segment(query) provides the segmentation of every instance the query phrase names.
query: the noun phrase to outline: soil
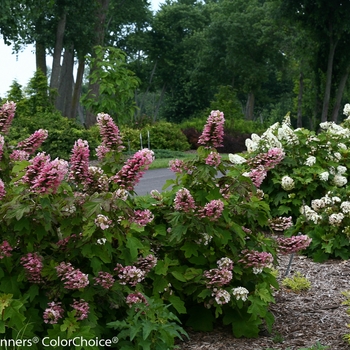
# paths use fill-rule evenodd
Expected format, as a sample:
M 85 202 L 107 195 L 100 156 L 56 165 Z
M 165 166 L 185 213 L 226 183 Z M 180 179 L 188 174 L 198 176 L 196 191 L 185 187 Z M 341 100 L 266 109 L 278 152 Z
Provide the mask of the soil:
M 295 293 L 282 285 L 281 281 L 285 278 L 285 274 L 290 260 L 290 256 L 280 256 L 279 261 L 279 275 L 280 289 L 275 291 L 275 303 L 270 305 L 270 310 L 276 319 L 271 333 L 262 330 L 260 337 L 254 339 L 234 338 L 229 330 L 219 329 L 209 333 L 193 332 L 187 329 L 190 339 L 180 344 L 180 350 L 219 350 L 224 349 L 247 350 L 298 350 L 308 348 L 319 350 L 323 349 L 334 350 L 350 350 L 350 345 L 342 338 L 346 334 L 350 334 L 350 328 L 346 325 L 350 324 L 350 316 L 347 312 L 348 306 L 342 304 L 346 299 L 342 292 L 350 290 L 350 261 L 330 260 L 323 263 L 316 263 L 303 255 L 295 255 L 292 261 L 291 267 L 287 276 L 291 278 L 298 271 L 311 282 L 311 288 L 305 292 Z M 316 347 L 320 343 L 323 347 Z

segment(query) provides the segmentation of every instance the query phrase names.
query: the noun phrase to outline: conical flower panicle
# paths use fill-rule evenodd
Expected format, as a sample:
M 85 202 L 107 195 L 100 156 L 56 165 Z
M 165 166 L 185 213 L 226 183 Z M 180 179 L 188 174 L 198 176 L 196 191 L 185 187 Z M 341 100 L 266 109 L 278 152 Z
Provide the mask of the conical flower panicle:
M 217 111 L 212 111 L 208 118 L 202 134 L 198 139 L 198 143 L 204 145 L 207 149 L 212 147 L 217 148 L 223 146 L 224 128 L 224 123 L 225 121 L 223 112 Z
M 0 133 L 7 134 L 12 123 L 15 113 L 16 108 L 16 104 L 12 101 L 8 102 L 7 102 L 1 107 L 0 108 Z

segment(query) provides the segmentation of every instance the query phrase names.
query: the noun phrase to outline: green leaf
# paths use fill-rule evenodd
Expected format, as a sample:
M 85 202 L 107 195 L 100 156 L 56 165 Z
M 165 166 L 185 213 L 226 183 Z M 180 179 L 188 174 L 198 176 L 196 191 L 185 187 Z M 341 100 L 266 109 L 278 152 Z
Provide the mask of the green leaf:
M 172 271 L 171 274 L 178 280 L 182 282 L 187 282 L 186 278 L 185 278 L 183 273 L 176 271 Z
M 136 259 L 138 255 L 138 249 L 142 249 L 143 248 L 143 244 L 140 241 L 140 240 L 135 237 L 131 236 L 127 236 L 126 247 L 129 248 L 131 257 L 132 260 L 136 260 Z
M 198 256 L 198 244 L 197 244 L 193 242 L 188 241 L 181 247 L 180 251 L 181 250 L 185 252 L 185 256 L 186 258 L 190 258 L 192 256 Z
M 143 339 L 146 340 L 149 336 L 153 330 L 156 330 L 156 328 L 154 324 L 148 320 L 145 320 L 143 323 Z
M 169 301 L 179 314 L 186 314 L 186 311 L 185 304 L 178 296 L 172 295 L 168 298 Z

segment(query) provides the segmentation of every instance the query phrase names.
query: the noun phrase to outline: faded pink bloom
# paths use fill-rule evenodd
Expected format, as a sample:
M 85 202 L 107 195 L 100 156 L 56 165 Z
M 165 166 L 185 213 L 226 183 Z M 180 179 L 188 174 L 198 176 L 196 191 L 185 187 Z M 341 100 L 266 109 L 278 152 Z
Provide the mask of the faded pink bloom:
M 70 166 L 69 179 L 77 182 L 78 183 L 86 184 L 89 179 L 89 159 L 90 153 L 89 148 L 88 141 L 80 139 L 78 139 L 75 143 L 73 147 L 72 152 L 70 159 Z
M 57 266 L 56 267 L 56 271 L 58 276 L 61 277 L 61 280 L 64 281 L 64 287 L 67 289 L 80 289 L 84 288 L 89 284 L 88 275 L 81 272 L 80 269 L 74 269 L 74 267 L 69 263 L 62 262 Z
M 154 217 L 154 216 L 150 210 L 146 209 L 144 210 L 135 210 L 134 213 L 134 217 L 131 218 L 132 222 L 133 222 L 140 226 L 145 226 L 149 223 L 153 221 Z
M 15 113 L 16 108 L 16 104 L 12 101 L 8 102 L 8 101 L 1 107 L 0 108 L 0 133 L 7 134 L 12 123 Z
M 99 113 L 97 117 L 97 123 L 100 130 L 100 134 L 102 138 L 102 142 L 100 146 L 96 149 L 99 160 L 103 159 L 106 153 L 112 150 L 120 152 L 125 148 L 122 144 L 122 141 L 118 127 L 115 124 L 112 118 L 107 114 L 103 113 Z
M 285 155 L 283 149 L 279 148 L 275 147 L 277 148 L 273 148 L 269 149 L 267 153 L 260 153 L 256 156 L 254 158 L 248 159 L 247 164 L 249 164 L 252 168 L 256 168 L 260 166 L 265 167 L 263 168 L 267 171 L 272 169 L 284 159 Z
M 78 320 L 83 320 L 87 318 L 89 313 L 89 305 L 84 299 L 80 299 L 80 301 L 78 301 L 74 299 L 74 301 L 71 305 L 74 310 L 76 310 L 75 318 Z
M 26 271 L 26 276 L 29 282 L 36 283 L 41 283 L 42 281 L 41 272 L 43 267 L 43 263 L 42 262 L 43 258 L 39 255 L 36 253 L 28 253 L 28 254 L 20 259 L 21 263 L 25 269 Z
M 96 281 L 95 285 L 100 285 L 104 288 L 106 289 L 110 289 L 113 285 L 115 281 L 115 280 L 111 274 L 107 272 L 100 271 L 98 274 L 98 277 L 94 277 L 95 281 Z
M 298 235 L 300 236 L 284 237 L 279 237 L 277 238 L 278 250 L 281 254 L 289 254 L 297 252 L 306 249 L 310 244 L 312 240 L 311 238 L 306 235 Z
M 273 262 L 273 257 L 270 253 L 264 252 L 259 252 L 254 250 L 250 250 L 246 249 L 241 252 L 242 256 L 242 257 L 238 262 L 243 264 L 247 267 L 251 267 L 257 269 L 262 269 L 265 267 L 269 267 Z
M 71 263 L 69 263 L 61 262 L 60 264 L 55 267 L 57 274 L 59 277 L 63 277 L 64 275 L 73 271 L 74 269 Z
M 3 183 L 2 179 L 0 179 L 0 200 L 5 197 L 6 193 L 5 186 L 4 181 Z
M 206 284 L 207 288 L 219 288 L 231 282 L 232 278 L 232 271 L 225 268 L 219 269 L 220 268 L 216 268 L 208 271 L 204 271 L 203 276 L 207 279 Z
M 174 206 L 175 210 L 187 212 L 191 212 L 195 210 L 196 208 L 195 202 L 193 197 L 188 189 L 184 188 L 178 190 L 175 197 L 174 202 Z
M 30 156 L 30 154 L 25 151 L 21 150 L 13 150 L 13 151 L 10 155 L 10 159 L 14 161 L 17 161 L 28 160 Z
M 10 257 L 12 255 L 11 252 L 13 249 L 7 241 L 6 240 L 2 242 L 0 246 L 0 259 L 3 259 L 5 257 Z
M 148 305 L 148 303 L 146 299 L 143 294 L 139 292 L 129 294 L 126 298 L 126 304 L 128 304 L 131 308 L 133 304 L 142 303 Z
M 121 264 L 117 264 L 116 268 L 114 269 L 118 274 L 120 280 L 119 284 L 124 285 L 128 284 L 132 286 L 135 286 L 145 278 L 145 271 L 141 270 L 142 269 L 135 267 L 137 266 L 126 266 L 124 268 Z
M 204 208 L 199 209 L 198 214 L 199 218 L 207 218 L 211 221 L 217 221 L 221 216 L 224 208 L 224 204 L 222 200 L 218 199 L 219 200 L 213 200 L 208 203 L 204 206 Z
M 215 152 L 211 152 L 207 157 L 205 160 L 205 163 L 208 165 L 215 167 L 219 166 L 221 162 L 221 155 L 219 153 Z
M 224 257 L 217 261 L 218 268 L 221 269 L 225 269 L 232 270 L 233 268 L 233 262 L 230 258 L 226 257 Z
M 28 166 L 25 174 L 22 178 L 21 181 L 30 185 L 31 186 L 36 177 L 41 173 L 42 169 L 46 163 L 50 161 L 50 157 L 43 152 L 44 153 L 39 153 L 32 159 L 30 161 L 31 164 Z
M 63 318 L 64 312 L 64 310 L 61 305 L 63 304 L 60 302 L 56 303 L 54 302 L 50 302 L 52 303 L 48 303 L 48 308 L 45 309 L 43 316 L 44 322 L 50 324 L 55 324 L 57 323 L 59 319 Z
M 107 216 L 100 214 L 98 214 L 95 220 L 95 225 L 103 230 L 107 229 L 111 226 L 113 222 Z
M 212 295 L 217 303 L 217 304 L 221 305 L 226 304 L 230 301 L 231 298 L 230 293 L 225 290 L 221 289 L 217 289 L 219 290 L 215 290 L 213 294 L 212 292 Z
M 40 172 L 36 178 L 32 182 L 31 190 L 37 193 L 55 193 L 63 180 L 68 171 L 68 165 L 67 161 L 56 158 L 55 160 L 46 162 L 42 167 Z
M 70 241 L 76 242 L 76 241 L 82 237 L 82 233 L 78 234 L 73 234 L 60 240 L 56 243 L 59 248 L 64 249 L 65 249 Z
M 292 217 L 291 216 L 289 217 L 277 217 L 269 220 L 269 224 L 271 228 L 275 231 L 284 231 L 293 225 Z
M 19 150 L 27 152 L 28 154 L 32 154 L 36 152 L 37 150 L 46 139 L 48 136 L 48 132 L 47 130 L 39 129 L 34 132 L 30 137 L 18 143 L 16 148 Z
M 202 134 L 199 138 L 198 143 L 204 145 L 208 148 L 213 147 L 215 148 L 223 146 L 224 128 L 224 123 L 225 121 L 223 112 L 217 111 L 212 111 L 208 118 Z
M 124 188 L 129 191 L 133 191 L 134 187 L 139 181 L 142 176 L 154 159 L 154 152 L 146 148 L 145 148 L 135 153 L 133 157 L 129 158 L 126 162 L 122 169 L 111 179 L 116 183 L 122 188 Z
M 90 166 L 88 169 L 88 176 L 89 176 L 86 180 L 84 184 L 84 191 L 85 191 L 92 194 L 93 193 L 98 192 L 96 193 L 104 192 L 108 191 L 109 187 L 109 181 L 108 177 L 100 167 Z
M 145 272 L 145 274 L 149 273 L 156 265 L 157 263 L 157 259 L 154 255 L 150 254 L 148 256 L 144 257 L 139 257 L 135 264 L 135 266 Z
M 3 156 L 5 141 L 4 137 L 0 134 L 0 161 L 2 157 Z
M 196 167 L 193 166 L 182 160 L 177 159 L 169 161 L 169 166 L 170 170 L 176 173 L 185 173 L 189 175 L 191 175 L 196 168 Z
M 258 188 L 260 187 L 263 181 L 267 175 L 267 172 L 263 166 L 259 166 L 256 168 L 251 170 L 248 175 L 252 181 L 254 185 Z

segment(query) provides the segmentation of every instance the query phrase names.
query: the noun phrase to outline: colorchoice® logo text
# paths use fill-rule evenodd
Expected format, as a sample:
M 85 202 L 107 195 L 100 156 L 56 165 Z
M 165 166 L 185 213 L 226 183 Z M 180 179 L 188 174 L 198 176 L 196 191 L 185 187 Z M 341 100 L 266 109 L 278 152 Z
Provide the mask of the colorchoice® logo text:
M 82 337 L 77 337 L 70 339 L 63 339 L 59 337 L 53 338 L 45 337 L 41 339 L 35 336 L 30 339 L 0 339 L 0 347 L 17 346 L 23 346 L 30 347 L 36 344 L 41 343 L 42 346 L 47 347 L 53 347 L 60 346 L 64 347 L 79 346 L 86 346 L 109 347 L 114 344 L 118 343 L 119 338 L 115 337 L 108 339 L 100 339 L 98 338 L 86 339 Z

